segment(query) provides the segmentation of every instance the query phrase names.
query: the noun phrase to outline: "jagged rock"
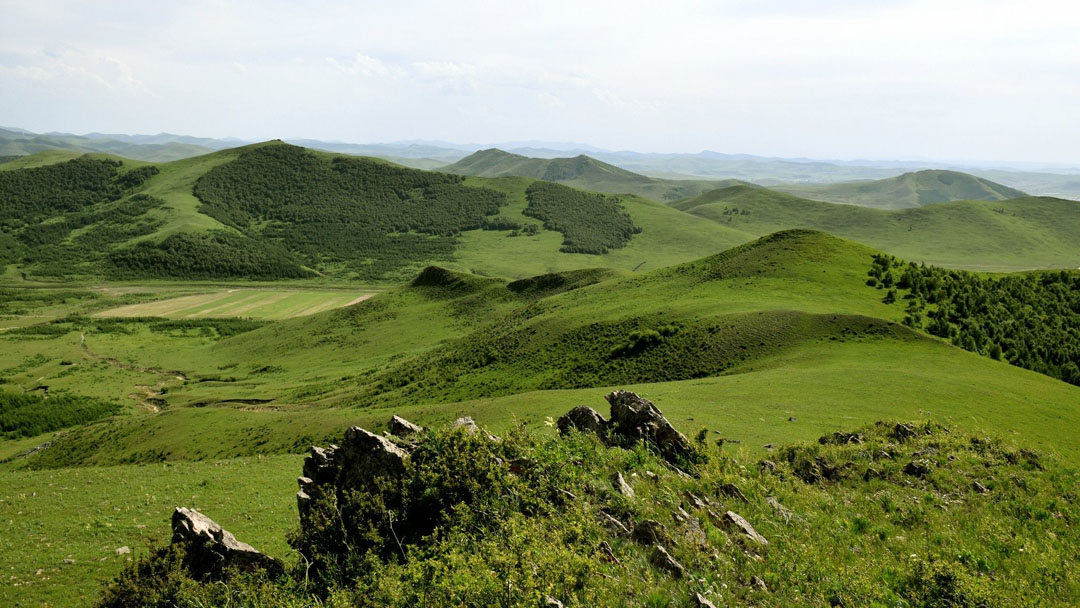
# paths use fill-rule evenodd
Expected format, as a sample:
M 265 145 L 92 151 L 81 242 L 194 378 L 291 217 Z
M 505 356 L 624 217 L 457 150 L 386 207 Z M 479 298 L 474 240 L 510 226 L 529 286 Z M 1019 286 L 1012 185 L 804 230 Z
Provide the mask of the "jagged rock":
M 789 416 L 788 420 L 789 422 L 793 422 L 797 421 L 797 418 L 794 416 Z
M 894 427 L 892 435 L 896 439 L 902 442 L 915 437 L 917 433 L 914 428 L 909 425 L 901 423 L 899 423 Z
M 375 480 L 382 477 L 397 478 L 404 474 L 408 453 L 389 440 L 359 427 L 354 426 L 347 429 L 342 446 L 335 452 L 335 460 L 340 468 L 338 480 L 338 492 L 352 489 L 373 488 Z
M 618 535 L 626 536 L 630 535 L 630 531 L 623 523 L 606 512 L 600 511 L 598 515 L 601 521 L 609 530 Z
M 688 490 L 683 493 L 684 498 L 688 501 L 692 508 L 699 509 L 705 508 L 706 504 L 703 500 Z
M 605 396 L 611 407 L 610 423 L 611 430 L 627 440 L 645 439 L 657 446 L 662 456 L 670 462 L 680 461 L 691 452 L 691 447 L 686 437 L 676 430 L 653 403 L 631 392 L 618 390 Z
M 608 423 L 603 418 L 596 410 L 586 406 L 576 406 L 557 420 L 557 427 L 562 434 L 567 434 L 572 430 L 576 430 L 581 432 L 602 434 L 606 428 Z
M 617 472 L 613 480 L 613 484 L 620 494 L 632 500 L 635 496 L 634 490 L 626 481 L 621 472 Z
M 598 547 L 598 549 L 604 561 L 621 567 L 621 562 L 616 557 L 610 545 L 607 541 L 601 541 Z
M 338 472 L 338 467 L 335 457 L 338 448 L 335 444 L 326 448 L 311 446 L 309 457 L 306 457 L 303 466 L 303 477 L 309 478 L 313 482 L 320 485 L 332 482 L 336 479 Z
M 760 461 L 759 460 L 758 465 L 762 473 L 775 473 L 777 470 L 777 464 L 770 460 L 764 459 Z
M 662 545 L 655 545 L 651 559 L 651 563 L 660 570 L 667 572 L 677 578 L 681 578 L 684 573 L 684 567 L 670 555 Z
M 759 577 L 755 575 L 750 578 L 750 586 L 754 588 L 759 591 L 768 592 L 768 589 L 764 580 Z
M 479 427 L 471 417 L 466 416 L 457 419 L 451 424 L 451 428 L 462 428 L 470 434 L 485 433 L 487 437 L 490 441 L 500 441 L 500 438 L 484 431 Z
M 771 451 L 770 452 L 774 450 L 774 444 L 770 443 L 763 446 L 767 451 Z
M 988 488 L 979 482 L 975 480 L 972 484 L 972 489 L 978 493 L 982 494 L 986 494 L 990 492 Z
M 661 523 L 655 520 L 644 520 L 636 525 L 633 532 L 634 539 L 643 544 L 670 544 L 671 539 L 666 527 Z
M 389 431 L 392 435 L 403 438 L 418 434 L 423 431 L 423 427 L 410 422 L 394 414 L 389 423 Z
M 549 595 L 545 595 L 545 600 L 544 605 L 549 608 L 564 608 L 564 604 L 558 600 Z
M 701 594 L 696 592 L 693 597 L 693 608 L 716 608 L 714 604 Z
M 831 444 L 835 445 L 856 444 L 864 444 L 864 438 L 863 434 L 859 433 L 833 432 L 832 435 L 827 435 L 819 438 L 819 443 L 823 445 Z
M 185 565 L 194 577 L 199 578 L 206 576 L 217 577 L 224 568 L 235 568 L 247 572 L 266 570 L 272 575 L 281 575 L 284 571 L 283 563 L 258 551 L 249 545 L 239 541 L 230 533 L 208 517 L 195 510 L 177 506 L 173 514 L 171 522 L 173 534 L 172 543 L 184 545 L 186 552 Z
M 726 496 L 740 500 L 742 502 L 747 503 L 748 501 L 746 497 L 736 485 L 732 483 L 723 483 L 719 488 L 720 493 Z
M 745 538 L 761 546 L 768 546 L 768 540 L 758 533 L 748 521 L 736 513 L 729 510 L 724 515 L 724 522 L 728 525 L 735 528 L 743 534 Z
M 788 521 L 792 517 L 792 512 L 781 504 L 776 498 L 771 496 L 766 499 L 767 504 L 776 511 L 777 515 Z
M 932 469 L 932 464 L 926 460 L 914 460 L 905 465 L 904 473 L 915 477 L 924 478 Z
M 302 524 L 306 523 L 314 497 L 318 495 L 319 487 L 315 484 L 313 480 L 307 477 L 299 477 L 298 480 L 299 489 L 296 495 L 298 511 Z

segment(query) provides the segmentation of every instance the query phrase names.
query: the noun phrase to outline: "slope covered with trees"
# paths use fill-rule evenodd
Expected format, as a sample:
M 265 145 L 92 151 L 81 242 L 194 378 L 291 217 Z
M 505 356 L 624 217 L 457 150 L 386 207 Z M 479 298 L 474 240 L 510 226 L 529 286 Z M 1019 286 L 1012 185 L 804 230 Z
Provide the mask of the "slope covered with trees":
M 985 277 L 970 273 L 902 262 L 890 256 L 876 255 L 869 273 L 868 285 L 885 290 L 884 302 L 905 305 L 905 324 L 951 341 L 956 346 L 1080 386 L 1080 272 L 1061 271 Z
M 542 220 L 546 229 L 561 232 L 564 237 L 561 251 L 569 253 L 603 254 L 626 245 L 634 234 L 641 232 L 641 228 L 635 225 L 618 198 L 579 191 L 555 183 L 539 181 L 531 185 L 525 192 L 529 203 L 523 214 Z
M 320 156 L 298 147 L 281 144 L 253 148 L 234 160 L 209 171 L 196 182 L 194 192 L 202 202 L 202 212 L 253 237 L 275 240 L 314 266 L 342 264 L 368 278 L 376 278 L 398 267 L 450 256 L 458 233 L 484 227 L 487 216 L 496 214 L 506 197 L 495 190 L 463 186 L 461 177 L 399 167 L 371 159 Z

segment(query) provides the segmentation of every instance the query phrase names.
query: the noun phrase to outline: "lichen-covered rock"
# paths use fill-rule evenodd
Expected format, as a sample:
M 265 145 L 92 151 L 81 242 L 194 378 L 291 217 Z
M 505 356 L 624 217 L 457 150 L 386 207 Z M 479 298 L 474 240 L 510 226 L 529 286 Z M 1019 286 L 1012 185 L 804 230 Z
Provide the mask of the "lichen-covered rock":
M 681 578 L 685 571 L 683 566 L 671 556 L 663 546 L 659 545 L 655 545 L 651 559 L 651 563 L 657 568 L 670 574 L 676 578 Z
M 177 507 L 172 516 L 171 525 L 173 533 L 172 543 L 182 545 L 185 550 L 185 565 L 194 578 L 219 577 L 224 569 L 237 569 L 244 572 L 264 570 L 275 576 L 284 573 L 284 566 L 281 562 L 258 551 L 248 544 L 238 541 L 234 536 L 211 519 L 196 510 Z
M 744 538 L 759 545 L 764 546 L 768 546 L 768 540 L 757 532 L 749 522 L 741 516 L 734 512 L 729 510 L 724 515 L 723 520 L 729 527 L 733 527 L 742 534 Z
M 606 429 L 608 423 L 603 418 L 596 410 L 586 406 L 576 406 L 557 420 L 557 426 L 561 434 L 566 434 L 574 430 L 582 432 L 602 434 Z
M 658 448 L 662 456 L 670 462 L 681 461 L 691 453 L 691 446 L 686 437 L 676 430 L 653 403 L 631 392 L 618 390 L 605 396 L 611 407 L 610 430 L 629 441 L 641 439 L 648 440 Z
M 389 431 L 392 435 L 403 438 L 419 434 L 423 431 L 423 427 L 410 422 L 407 420 L 396 415 L 393 415 L 389 423 Z
M 334 455 L 340 470 L 338 478 L 338 491 L 373 488 L 377 478 L 398 478 L 405 472 L 405 464 L 409 454 L 386 438 L 359 427 L 353 426 L 346 431 L 343 443 Z

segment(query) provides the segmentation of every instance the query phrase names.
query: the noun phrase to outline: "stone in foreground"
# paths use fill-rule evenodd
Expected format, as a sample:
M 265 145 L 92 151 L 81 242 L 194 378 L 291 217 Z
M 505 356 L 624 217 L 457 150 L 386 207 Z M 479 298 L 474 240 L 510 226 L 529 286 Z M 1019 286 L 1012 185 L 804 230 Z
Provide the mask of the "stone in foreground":
M 195 510 L 177 506 L 172 517 L 173 544 L 181 545 L 186 549 L 185 565 L 194 576 L 200 578 L 206 576 L 215 577 L 220 575 L 223 570 L 234 568 L 244 572 L 265 570 L 275 576 L 284 573 L 284 566 L 281 562 L 258 551 L 248 544 L 239 541 L 230 533 L 208 517 Z

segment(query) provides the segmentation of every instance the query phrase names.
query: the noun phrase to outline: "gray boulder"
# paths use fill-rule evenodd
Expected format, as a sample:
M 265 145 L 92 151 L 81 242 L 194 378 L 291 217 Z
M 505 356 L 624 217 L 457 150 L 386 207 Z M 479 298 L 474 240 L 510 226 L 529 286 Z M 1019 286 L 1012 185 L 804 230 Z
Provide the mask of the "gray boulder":
M 234 568 L 244 572 L 252 572 L 264 569 L 274 576 L 285 573 L 283 563 L 258 551 L 248 544 L 238 541 L 234 536 L 208 517 L 195 510 L 177 506 L 172 516 L 171 525 L 173 533 L 172 543 L 183 546 L 186 552 L 185 565 L 195 578 L 209 577 L 214 578 L 220 576 L 223 570 Z
M 423 427 L 410 422 L 399 416 L 393 415 L 389 423 L 389 431 L 392 435 L 403 438 L 419 434 L 423 431 Z
M 354 426 L 347 429 L 343 443 L 334 456 L 340 469 L 338 480 L 338 490 L 373 489 L 378 478 L 400 478 L 404 473 L 408 453 L 389 440 L 359 427 Z
M 573 430 L 589 433 L 603 434 L 608 424 L 596 410 L 586 406 L 576 406 L 557 420 L 557 426 L 561 434 L 567 434 Z
M 651 563 L 657 568 L 670 574 L 676 578 L 681 578 L 684 573 L 684 567 L 670 555 L 664 547 L 660 545 L 655 545 L 651 559 Z
M 725 524 L 736 529 L 748 540 L 761 546 L 768 546 L 768 540 L 758 533 L 748 521 L 736 513 L 729 510 L 724 515 L 723 520 Z
M 605 396 L 611 407 L 610 423 L 611 431 L 631 442 L 640 439 L 646 440 L 656 445 L 663 457 L 670 462 L 676 462 L 691 453 L 691 446 L 686 437 L 676 430 L 653 403 L 631 392 L 618 390 Z

